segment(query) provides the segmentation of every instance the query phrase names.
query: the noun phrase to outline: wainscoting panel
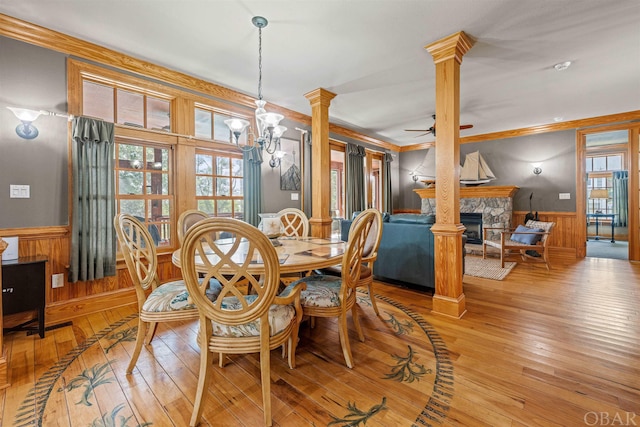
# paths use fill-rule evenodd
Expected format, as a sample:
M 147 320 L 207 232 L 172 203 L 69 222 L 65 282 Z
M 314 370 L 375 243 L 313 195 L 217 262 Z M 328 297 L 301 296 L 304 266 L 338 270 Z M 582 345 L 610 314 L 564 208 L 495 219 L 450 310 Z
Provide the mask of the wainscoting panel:
M 10 229 L 0 229 L 0 237 L 19 236 L 18 252 L 20 257 L 35 256 L 46 256 L 48 260 L 46 267 L 46 305 L 45 316 L 47 325 L 52 325 L 79 315 L 83 315 L 127 304 L 135 303 L 136 299 L 129 274 L 123 260 L 118 261 L 116 276 L 98 280 L 73 283 L 68 283 L 69 254 L 70 244 L 70 228 L 66 226 L 55 226 L 51 227 Z M 171 253 L 159 255 L 159 274 L 161 281 L 182 277 L 180 270 L 171 263 Z M 31 318 L 32 314 L 28 312 L 5 316 L 5 327 L 10 327 L 21 323 Z M 51 285 L 51 275 L 60 273 L 64 274 L 64 287 L 53 289 Z
M 551 222 L 555 222 L 556 224 L 549 238 L 550 254 L 555 254 L 562 253 L 567 256 L 582 257 L 586 256 L 586 243 L 577 238 L 577 214 L 574 212 L 538 212 L 539 221 Z M 513 225 L 524 224 L 524 218 L 528 212 L 524 211 L 513 211 Z

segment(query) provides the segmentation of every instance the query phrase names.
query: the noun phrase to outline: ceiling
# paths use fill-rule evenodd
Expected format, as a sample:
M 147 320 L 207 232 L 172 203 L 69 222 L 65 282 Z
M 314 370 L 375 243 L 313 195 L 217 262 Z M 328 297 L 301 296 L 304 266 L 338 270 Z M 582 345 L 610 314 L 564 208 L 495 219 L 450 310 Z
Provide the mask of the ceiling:
M 461 137 L 552 123 L 556 117 L 565 121 L 640 110 L 640 3 L 636 0 L 314 0 L 167 0 L 163 1 L 133 0 L 119 1 L 107 0 L 8 0 L 0 2 L 0 12 L 257 97 L 258 73 L 258 31 L 250 21 L 257 14 L 270 20 L 263 32 L 263 96 L 266 101 L 309 115 L 312 111 L 304 94 L 320 87 L 336 93 L 329 110 L 331 122 L 401 146 L 433 141 L 433 136 L 403 130 L 431 128 L 435 111 L 435 66 L 424 46 L 461 30 L 475 40 L 475 45 L 464 57 L 461 67 L 460 124 L 473 124 L 473 128 L 461 131 Z M 555 71 L 554 64 L 570 60 L 572 64 L 566 71 Z

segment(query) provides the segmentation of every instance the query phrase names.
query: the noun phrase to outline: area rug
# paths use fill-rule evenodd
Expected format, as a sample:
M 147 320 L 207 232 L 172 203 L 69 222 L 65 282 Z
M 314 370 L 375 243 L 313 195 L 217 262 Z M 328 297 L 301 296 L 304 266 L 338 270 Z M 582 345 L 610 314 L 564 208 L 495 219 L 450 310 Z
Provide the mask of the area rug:
M 324 347 L 302 337 L 297 352 L 296 380 L 300 382 L 312 372 L 326 371 L 359 384 L 368 383 L 368 389 L 360 391 L 357 385 L 341 400 L 335 402 L 333 413 L 322 413 L 313 425 L 335 426 L 339 425 L 364 426 L 368 420 L 377 425 L 405 425 L 428 426 L 441 424 L 446 420 L 450 402 L 454 394 L 454 379 L 453 364 L 444 341 L 430 323 L 418 313 L 385 296 L 376 296 L 380 316 L 374 313 L 368 294 L 358 291 L 358 302 L 362 312 L 361 322 L 367 339 L 365 343 L 352 339 L 352 348 L 360 363 L 352 371 L 342 363 L 332 364 Z M 134 376 L 125 376 L 122 371 L 128 360 L 136 335 L 137 315 L 133 314 L 112 323 L 72 349 L 39 377 L 35 386 L 21 399 L 16 395 L 12 427 L 41 426 L 48 425 L 68 413 L 68 408 L 72 406 L 75 419 L 70 425 L 134 427 L 168 425 L 172 422 L 158 414 L 149 419 L 140 419 L 142 413 L 133 409 L 149 403 L 144 391 L 131 392 L 132 383 L 148 383 L 152 394 L 154 387 L 167 387 L 154 372 L 178 362 L 175 354 L 164 354 L 158 346 L 152 353 L 147 347 L 143 350 Z M 282 365 L 285 373 L 289 371 L 286 361 L 274 357 L 271 362 L 273 374 L 276 365 Z M 195 390 L 176 384 L 177 392 L 192 396 Z M 198 372 L 198 359 L 193 357 L 193 365 L 180 368 Z M 414 404 L 408 406 L 405 399 L 410 399 Z M 274 424 L 283 422 L 274 417 Z M 162 340 L 161 331 L 155 338 Z
M 503 280 L 511 271 L 517 263 L 515 262 L 505 262 L 505 268 L 500 268 L 500 259 L 490 258 L 484 259 L 481 257 L 467 255 L 465 258 L 465 270 L 464 274 L 471 276 L 479 277 L 496 280 Z

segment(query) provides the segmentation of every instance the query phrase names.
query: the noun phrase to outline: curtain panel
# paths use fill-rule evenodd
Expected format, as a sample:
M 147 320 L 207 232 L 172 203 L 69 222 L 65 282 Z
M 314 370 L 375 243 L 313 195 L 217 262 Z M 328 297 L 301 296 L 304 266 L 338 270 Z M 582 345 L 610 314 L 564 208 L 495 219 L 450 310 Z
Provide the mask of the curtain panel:
M 391 169 L 391 162 L 393 161 L 393 157 L 391 153 L 386 152 L 384 155 L 383 182 L 383 200 L 382 211 L 392 214 L 392 192 Z
M 254 147 L 250 150 L 243 152 L 244 195 L 244 221 L 257 227 L 260 221 L 259 214 L 262 208 L 262 201 L 263 197 L 262 192 L 261 168 L 263 163 L 262 150 L 258 148 Z
M 351 218 L 353 213 L 365 210 L 366 192 L 364 174 L 364 160 L 366 155 L 364 147 L 353 144 L 347 144 L 346 151 L 347 158 L 345 170 L 346 176 L 346 189 L 345 218 Z
M 613 171 L 613 213 L 616 214 L 615 221 L 615 225 L 625 227 L 628 225 L 628 171 Z
M 73 282 L 99 279 L 116 274 L 116 237 L 113 222 L 115 214 L 115 159 L 114 124 L 84 117 L 75 117 L 72 126 L 72 170 L 73 188 L 70 268 L 69 281 Z

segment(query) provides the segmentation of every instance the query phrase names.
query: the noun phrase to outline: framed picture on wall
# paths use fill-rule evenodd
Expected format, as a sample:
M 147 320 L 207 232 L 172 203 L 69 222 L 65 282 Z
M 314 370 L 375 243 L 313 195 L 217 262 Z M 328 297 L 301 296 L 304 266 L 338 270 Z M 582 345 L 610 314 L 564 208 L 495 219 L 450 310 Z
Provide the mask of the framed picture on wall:
M 301 151 L 300 142 L 296 140 L 280 138 L 280 148 L 285 154 L 280 163 L 280 189 L 290 191 L 300 191 L 302 183 L 301 156 Z

